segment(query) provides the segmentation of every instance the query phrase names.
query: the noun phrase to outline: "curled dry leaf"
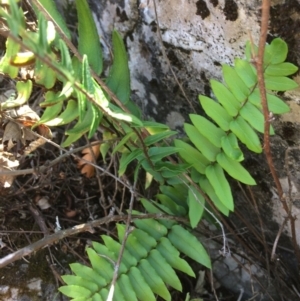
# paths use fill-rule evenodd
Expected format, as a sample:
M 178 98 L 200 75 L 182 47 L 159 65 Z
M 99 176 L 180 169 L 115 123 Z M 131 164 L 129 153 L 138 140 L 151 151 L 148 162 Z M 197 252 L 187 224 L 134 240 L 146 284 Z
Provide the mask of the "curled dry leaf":
M 1 175 L 1 171 L 4 171 L 15 170 L 18 165 L 19 165 L 19 161 L 18 160 L 14 160 L 13 156 L 10 153 L 2 152 L 0 154 L 0 188 L 9 188 L 13 182 L 15 177 L 16 176 L 10 175 Z
M 95 159 L 96 161 L 98 157 L 100 152 L 100 145 L 96 145 L 89 147 L 85 148 L 82 152 L 82 159 L 79 160 L 77 164 L 77 166 L 80 170 L 81 168 L 81 173 L 85 175 L 88 178 L 90 178 L 94 176 L 95 172 L 95 168 L 91 165 L 86 162 L 87 161 L 94 163 L 95 163 Z M 91 149 L 93 151 L 93 155 L 91 151 Z

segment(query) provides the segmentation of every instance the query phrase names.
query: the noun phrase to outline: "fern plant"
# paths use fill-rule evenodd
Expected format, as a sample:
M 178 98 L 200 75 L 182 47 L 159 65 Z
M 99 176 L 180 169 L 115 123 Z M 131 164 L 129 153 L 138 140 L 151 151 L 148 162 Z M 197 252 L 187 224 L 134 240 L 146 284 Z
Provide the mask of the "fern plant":
M 157 219 L 134 220 L 135 227 L 128 236 L 120 267 L 116 263 L 125 235 L 124 225 L 117 224 L 119 242 L 108 236 L 102 236 L 103 243 L 95 242 L 87 251 L 91 268 L 78 263 L 70 264 L 74 275 L 63 276 L 66 285 L 61 287 L 60 291 L 74 300 L 106 300 L 115 269 L 119 272 L 115 287 L 114 300 L 155 300 L 155 293 L 166 300 L 171 300 L 168 286 L 181 291 L 181 284 L 174 269 L 179 270 L 190 276 L 195 276 L 189 264 L 180 257 L 181 253 L 206 267 L 211 268 L 210 258 L 201 243 L 189 230 L 195 228 L 204 216 L 210 215 L 215 208 L 227 216 L 235 208 L 230 186 L 225 174 L 245 184 L 255 185 L 255 181 L 241 163 L 245 159 L 239 145 L 239 141 L 252 151 L 260 154 L 262 150 L 258 133 L 263 133 L 264 118 L 261 112 L 260 96 L 257 86 L 257 76 L 253 60 L 257 50 L 255 45 L 246 44 L 246 59 L 236 59 L 234 66 L 222 65 L 225 84 L 211 79 L 211 85 L 215 99 L 204 96 L 199 97 L 200 103 L 208 117 L 190 114 L 191 123 L 183 125 L 188 138 L 170 140 L 176 133 L 163 124 L 141 120 L 138 108 L 130 99 L 130 78 L 126 52 L 121 36 L 114 30 L 112 37 L 114 59 L 107 78 L 103 80 L 99 77 L 103 72 L 102 54 L 95 25 L 86 0 L 77 0 L 79 45 L 77 50 L 70 41 L 71 35 L 63 19 L 59 14 L 52 0 L 34 1 L 38 19 L 38 30 L 34 32 L 27 29 L 23 12 L 19 8 L 16 1 L 10 0 L 8 7 L 1 8 L 0 13 L 7 23 L 10 30 L 6 45 L 7 51 L 0 64 L 1 71 L 15 79 L 21 67 L 34 65 L 34 75 L 32 79 L 19 80 L 16 86 L 18 96 L 1 104 L 2 111 L 26 103 L 31 95 L 33 83 L 41 85 L 45 90 L 45 99 L 40 105 L 46 109 L 36 125 L 55 126 L 66 125 L 77 119 L 76 124 L 67 131 L 68 138 L 61 145 L 65 147 L 76 141 L 86 132 L 91 138 L 99 126 L 103 126 L 103 138 L 108 142 L 101 144 L 101 152 L 104 160 L 108 153 L 120 155 L 118 176 L 125 174 L 129 163 L 136 161 L 133 181 L 137 182 L 140 168 L 147 172 L 146 189 L 154 179 L 161 185 L 155 200 L 139 199 L 147 213 L 157 214 Z M 283 114 L 290 108 L 276 96 L 276 92 L 296 88 L 296 83 L 287 77 L 297 71 L 297 67 L 285 61 L 288 49 L 286 43 L 278 38 L 266 47 L 264 62 L 265 78 L 269 109 L 275 114 Z M 161 218 L 161 213 L 185 218 L 190 222 L 185 224 Z M 177 161 L 173 160 L 174 155 L 180 155 Z M 39 11 L 46 12 L 48 20 Z M 116 145 L 108 140 L 119 141 Z M 59 82 L 63 89 L 56 88 Z M 76 54 L 71 56 L 69 48 Z M 272 126 L 269 131 L 274 134 Z

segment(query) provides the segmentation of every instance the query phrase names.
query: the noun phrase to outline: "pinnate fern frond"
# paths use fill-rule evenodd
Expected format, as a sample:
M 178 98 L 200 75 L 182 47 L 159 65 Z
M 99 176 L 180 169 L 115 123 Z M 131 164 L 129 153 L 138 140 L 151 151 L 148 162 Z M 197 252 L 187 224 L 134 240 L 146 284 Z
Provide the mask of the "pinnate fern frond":
M 169 291 L 168 286 L 180 291 L 182 290 L 181 282 L 176 274 L 175 269 L 194 277 L 194 272 L 186 261 L 180 257 L 180 252 L 209 268 L 211 266 L 209 257 L 199 240 L 183 227 L 174 222 L 166 221 L 158 221 L 151 219 L 137 220 L 134 222 L 136 227 L 129 235 L 126 243 L 120 267 L 114 296 L 114 300 L 136 300 L 147 301 L 156 300 L 154 293 L 160 296 L 165 300 L 171 300 L 171 296 Z M 91 263 L 91 267 L 76 263 L 70 265 L 71 269 L 75 275 L 64 275 L 63 279 L 67 285 L 60 287 L 60 291 L 74 300 L 106 300 L 112 279 L 115 266 L 125 233 L 125 225 L 117 224 L 119 243 L 107 235 L 102 235 L 103 243 L 93 242 L 93 248 L 87 248 L 87 253 Z
M 258 133 L 264 133 L 264 119 L 258 85 L 257 74 L 253 58 L 256 54 L 251 51 L 257 51 L 257 47 L 246 43 L 246 59 L 236 59 L 234 66 L 223 65 L 222 68 L 225 84 L 211 79 L 211 87 L 217 101 L 206 96 L 199 96 L 200 104 L 211 121 L 202 116 L 191 114 L 190 117 L 192 124 L 184 123 L 184 129 L 192 145 L 180 140 L 175 140 L 175 145 L 180 149 L 179 154 L 184 161 L 192 165 L 194 176 L 202 189 L 211 199 L 216 207 L 222 212 L 226 214 L 234 209 L 232 193 L 224 171 L 233 178 L 248 185 L 256 185 L 255 181 L 241 163 L 244 157 L 238 144 L 239 140 L 250 150 L 256 153 L 262 152 L 262 147 Z M 267 100 L 269 108 L 272 113 L 281 114 L 289 111 L 289 107 L 279 98 L 275 95 L 277 91 L 284 91 L 296 88 L 298 84 L 287 76 L 294 74 L 298 69 L 295 65 L 284 62 L 287 56 L 288 47 L 282 39 L 278 38 L 273 40 L 271 44 L 266 46 L 264 61 L 264 76 L 267 92 Z M 274 136 L 274 129 L 270 125 L 270 134 Z M 196 172 L 200 175 L 195 176 Z

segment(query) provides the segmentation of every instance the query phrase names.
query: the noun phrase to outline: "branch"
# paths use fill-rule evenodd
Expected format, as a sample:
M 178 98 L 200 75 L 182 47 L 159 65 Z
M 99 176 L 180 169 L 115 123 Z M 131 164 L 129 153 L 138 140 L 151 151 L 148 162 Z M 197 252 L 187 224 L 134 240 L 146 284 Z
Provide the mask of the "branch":
M 51 235 L 48 235 L 32 244 L 23 248 L 0 259 L 0 268 L 2 268 L 13 262 L 18 260 L 25 256 L 29 255 L 33 253 L 64 238 L 80 233 L 88 231 L 92 233 L 94 232 L 94 228 L 106 223 L 124 221 L 128 219 L 128 215 L 107 215 L 109 216 L 99 219 L 83 224 L 81 224 L 69 229 L 59 231 Z M 162 214 L 142 214 L 132 216 L 132 220 L 139 219 L 150 219 L 148 218 L 163 219 L 174 220 L 183 222 L 187 222 L 187 220 L 179 217 L 166 215 Z

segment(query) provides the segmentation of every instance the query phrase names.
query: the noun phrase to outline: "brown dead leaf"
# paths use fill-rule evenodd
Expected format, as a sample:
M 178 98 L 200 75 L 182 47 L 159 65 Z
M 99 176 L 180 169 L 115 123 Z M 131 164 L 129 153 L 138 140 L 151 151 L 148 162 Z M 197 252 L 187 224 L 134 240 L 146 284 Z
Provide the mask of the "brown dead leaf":
M 95 168 L 91 165 L 85 162 L 88 161 L 94 163 L 95 163 L 94 157 L 97 160 L 98 157 L 100 153 L 100 145 L 95 145 L 90 147 L 85 148 L 82 152 L 82 159 L 85 159 L 83 160 L 79 160 L 77 164 L 77 167 L 82 170 L 80 172 L 88 178 L 89 178 L 93 177 L 95 173 Z M 91 149 L 93 152 L 94 156 L 92 154 Z
M 21 140 L 22 134 L 21 130 L 19 125 L 14 122 L 10 121 L 6 124 L 6 125 L 3 136 L 3 142 L 10 141 L 16 141 Z

